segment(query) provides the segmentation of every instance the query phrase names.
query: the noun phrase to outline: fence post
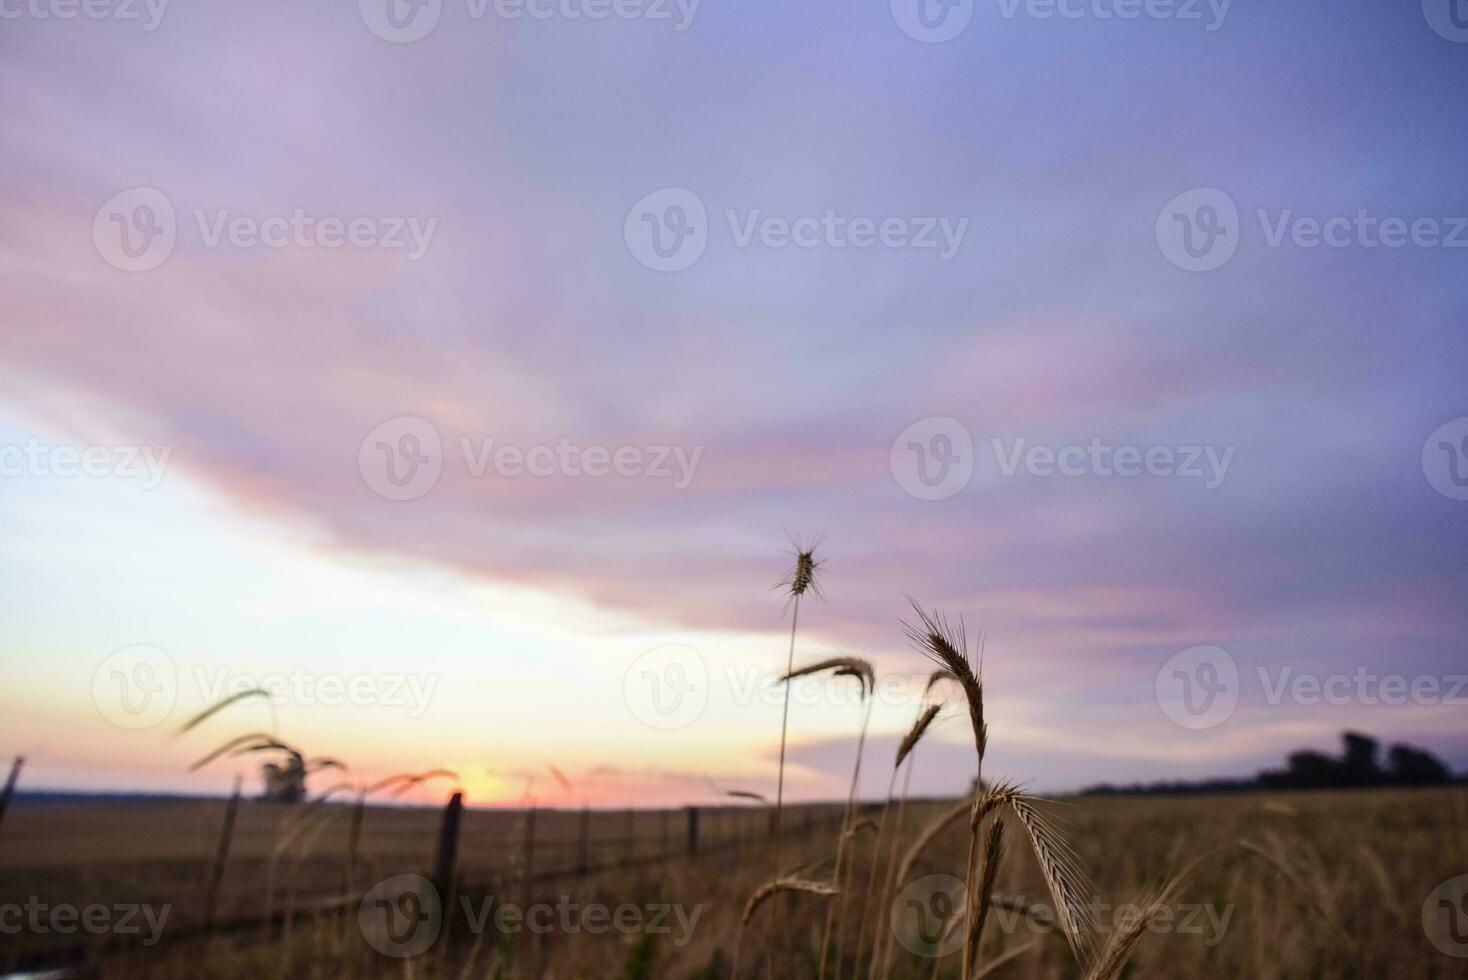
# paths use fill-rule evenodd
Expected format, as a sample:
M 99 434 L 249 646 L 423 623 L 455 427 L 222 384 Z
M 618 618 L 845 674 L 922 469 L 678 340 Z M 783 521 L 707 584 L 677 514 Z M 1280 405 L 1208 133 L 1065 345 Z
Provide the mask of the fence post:
M 214 925 L 219 894 L 223 879 L 241 797 L 242 778 L 237 775 L 234 780 L 233 791 L 225 812 L 223 824 L 206 890 L 205 903 L 205 931 L 212 931 Z
M 687 815 L 687 854 L 692 855 L 698 854 L 699 836 L 699 807 L 689 805 L 686 809 Z
M 358 876 L 359 847 L 365 810 L 365 792 L 359 792 L 352 814 L 348 842 L 348 884 L 347 891 L 348 895 L 354 895 Z
M 584 804 L 581 814 L 579 833 L 579 849 L 577 871 L 578 876 L 585 877 L 589 872 L 589 839 L 590 817 L 589 805 Z
M 444 812 L 438 843 L 433 881 L 438 890 L 445 908 L 451 903 L 455 885 L 455 868 L 463 804 L 463 793 L 454 792 Z
M 14 792 L 20 771 L 24 763 L 24 756 L 17 755 L 14 759 L 9 775 L 3 790 L 0 794 L 0 823 L 2 823 Z
M 625 816 L 625 827 L 624 832 L 625 840 L 624 853 L 628 862 L 635 861 L 636 842 L 635 831 L 635 811 L 634 807 L 628 807 Z
M 535 840 L 535 827 L 536 809 L 532 803 L 526 813 L 525 835 L 523 845 L 523 880 L 521 910 L 528 910 L 531 903 L 531 892 L 534 874 Z
M 671 858 L 671 835 L 670 831 L 671 819 L 671 809 L 664 809 L 662 812 L 662 854 L 665 860 Z

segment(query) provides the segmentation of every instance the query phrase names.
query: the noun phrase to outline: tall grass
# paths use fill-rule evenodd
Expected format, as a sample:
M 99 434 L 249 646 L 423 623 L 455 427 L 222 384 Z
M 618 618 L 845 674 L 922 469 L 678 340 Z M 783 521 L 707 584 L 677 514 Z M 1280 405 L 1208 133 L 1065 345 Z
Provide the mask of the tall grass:
M 818 538 L 805 545 L 795 539 L 795 565 L 785 578 L 775 587 L 786 589 L 792 608 L 791 628 L 785 676 L 789 676 L 793 669 L 797 626 L 801 599 L 808 593 L 819 594 L 816 575 L 821 563 L 814 555 L 814 549 L 820 543 Z M 790 686 L 786 683 L 783 703 L 776 805 L 774 823 L 774 871 L 777 880 L 782 872 L 783 793 L 790 699 Z

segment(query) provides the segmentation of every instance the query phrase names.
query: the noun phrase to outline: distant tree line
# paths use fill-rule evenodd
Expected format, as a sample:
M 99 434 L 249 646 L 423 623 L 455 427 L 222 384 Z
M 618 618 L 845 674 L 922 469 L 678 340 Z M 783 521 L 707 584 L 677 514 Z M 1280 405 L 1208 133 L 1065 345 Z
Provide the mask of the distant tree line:
M 1343 735 L 1343 753 L 1339 757 L 1312 750 L 1300 750 L 1290 754 L 1283 769 L 1261 771 L 1252 779 L 1215 779 L 1193 782 L 1174 781 L 1120 786 L 1102 784 L 1082 790 L 1087 795 L 1154 793 L 1191 793 L 1234 792 L 1261 789 L 1277 790 L 1362 787 L 1371 786 L 1421 786 L 1443 784 L 1457 781 L 1447 766 L 1430 752 L 1405 744 L 1394 744 L 1388 750 L 1385 767 L 1378 759 L 1379 743 L 1374 737 L 1347 730 Z

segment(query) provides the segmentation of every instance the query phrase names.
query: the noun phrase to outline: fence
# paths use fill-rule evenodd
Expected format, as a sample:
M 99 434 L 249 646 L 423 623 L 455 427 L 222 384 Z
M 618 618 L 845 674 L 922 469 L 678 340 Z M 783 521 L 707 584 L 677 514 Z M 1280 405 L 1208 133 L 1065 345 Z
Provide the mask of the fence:
M 774 809 L 752 805 L 689 806 L 665 809 L 532 808 L 516 811 L 468 809 L 458 794 L 442 810 L 326 804 L 310 817 L 325 824 L 304 859 L 278 859 L 279 845 L 307 808 L 243 800 L 237 795 L 230 800 L 144 801 L 59 806 L 12 801 L 0 832 L 0 897 L 31 894 L 59 902 L 105 901 L 146 874 L 154 900 L 173 906 L 165 946 L 214 934 L 240 934 L 290 928 L 291 922 L 355 911 L 366 891 L 387 876 L 411 872 L 429 876 L 445 894 L 475 892 L 529 899 L 531 890 L 559 882 L 572 889 L 576 881 L 600 874 L 770 848 Z M 71 937 L 0 956 L 0 967 L 18 969 L 50 967 L 99 953 L 96 943 Z M 835 829 L 844 811 L 841 803 L 787 805 L 782 835 L 793 844 L 810 833 Z M 80 890 L 73 865 L 85 849 L 87 891 Z

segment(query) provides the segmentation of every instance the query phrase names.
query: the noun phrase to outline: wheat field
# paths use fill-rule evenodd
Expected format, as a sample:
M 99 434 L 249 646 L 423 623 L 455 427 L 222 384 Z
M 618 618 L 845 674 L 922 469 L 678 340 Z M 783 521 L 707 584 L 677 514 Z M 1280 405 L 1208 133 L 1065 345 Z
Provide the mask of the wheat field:
M 1128 924 L 1129 904 L 1185 863 L 1203 860 L 1170 902 L 1171 913 L 1140 938 L 1124 975 L 1135 978 L 1211 977 L 1419 978 L 1461 976 L 1463 963 L 1434 947 L 1422 927 L 1422 911 L 1439 883 L 1468 869 L 1468 790 L 1447 788 L 1175 797 L 1074 798 L 1048 805 L 1098 888 L 1098 939 Z M 769 847 L 747 842 L 733 852 L 716 849 L 633 868 L 537 883 L 531 901 L 684 906 L 695 926 L 633 933 L 557 929 L 545 934 L 473 930 L 466 921 L 453 922 L 431 952 L 407 960 L 380 954 L 364 940 L 355 911 L 299 918 L 289 927 L 206 936 L 164 933 L 156 946 L 122 942 L 86 967 L 104 976 L 363 976 L 728 977 L 743 932 L 741 976 L 818 976 L 825 898 L 776 895 L 743 927 L 745 902 L 769 878 Z M 176 923 L 187 923 L 225 804 L 213 802 L 22 806 L 10 812 L 0 844 L 1 905 L 34 894 L 72 903 L 143 901 L 176 905 Z M 995 900 L 975 966 L 1001 978 L 1072 978 L 1083 974 L 1053 918 L 1053 903 L 1039 867 L 1017 846 L 992 887 Z M 373 808 L 366 821 L 364 848 L 382 875 L 423 869 L 429 864 L 438 815 L 433 809 Z M 227 904 L 233 916 L 260 910 L 261 873 L 282 808 L 259 804 L 243 807 Z M 469 810 L 463 831 L 464 878 L 473 879 L 478 852 L 514 841 L 523 813 Z M 968 838 L 960 820 L 941 832 L 912 869 L 912 880 L 963 873 Z M 887 976 L 957 977 L 959 954 L 925 956 L 895 939 Z M 297 882 L 301 895 L 329 893 L 339 880 L 341 838 L 326 839 Z M 790 834 L 790 861 L 829 875 L 833 832 L 819 824 L 809 835 Z M 903 846 L 956 801 L 910 802 L 904 818 Z M 608 853 L 620 846 L 621 813 L 594 814 L 598 837 Z M 651 855 L 661 847 L 659 820 L 648 818 L 639 845 Z M 866 871 L 872 836 L 856 837 L 857 878 Z M 7 935 L 5 967 L 15 967 L 25 944 Z M 848 952 L 841 976 L 866 975 Z M 1010 911 L 1021 903 L 1033 907 L 1034 917 Z M 563 813 L 565 831 L 579 814 Z

